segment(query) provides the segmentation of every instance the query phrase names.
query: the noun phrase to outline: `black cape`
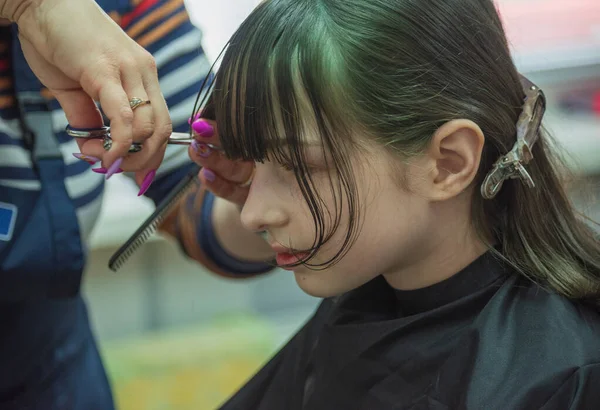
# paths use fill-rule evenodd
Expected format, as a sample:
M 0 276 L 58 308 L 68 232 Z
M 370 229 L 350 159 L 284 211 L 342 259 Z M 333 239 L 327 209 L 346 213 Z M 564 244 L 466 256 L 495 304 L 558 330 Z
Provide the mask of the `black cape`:
M 222 406 L 222 410 L 286 410 L 475 409 L 479 410 L 534 409 L 600 409 L 600 316 L 595 310 L 546 291 L 512 271 L 488 253 L 451 278 L 427 288 L 411 291 L 395 291 L 380 277 L 339 298 L 323 300 L 314 315 L 280 352 L 235 395 Z

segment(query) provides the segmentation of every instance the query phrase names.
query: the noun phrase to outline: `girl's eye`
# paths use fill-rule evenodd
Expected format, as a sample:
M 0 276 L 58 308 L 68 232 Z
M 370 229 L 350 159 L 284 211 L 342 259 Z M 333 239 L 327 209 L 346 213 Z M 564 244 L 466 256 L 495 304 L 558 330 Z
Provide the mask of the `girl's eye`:
M 294 170 L 293 166 L 292 166 L 289 164 L 288 164 L 285 163 L 280 165 L 283 169 L 289 172 L 293 172 Z
M 311 174 L 317 171 L 317 168 L 313 166 L 307 165 L 303 171 L 301 171 L 294 167 L 290 164 L 284 163 L 285 164 L 280 164 L 280 166 L 284 171 L 292 173 L 296 173 L 296 172 L 300 173 L 302 172 L 306 174 L 307 173 L 311 173 Z

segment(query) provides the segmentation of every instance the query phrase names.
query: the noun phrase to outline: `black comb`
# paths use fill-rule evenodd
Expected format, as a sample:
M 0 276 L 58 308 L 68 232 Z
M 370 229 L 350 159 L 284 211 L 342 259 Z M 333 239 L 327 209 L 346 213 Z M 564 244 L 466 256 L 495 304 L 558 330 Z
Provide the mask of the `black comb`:
M 195 166 L 170 192 L 154 211 L 135 232 L 113 255 L 109 261 L 109 268 L 115 272 L 131 257 L 133 253 L 149 239 L 156 231 L 160 224 L 182 197 L 190 188 L 199 184 L 197 176 L 201 167 Z

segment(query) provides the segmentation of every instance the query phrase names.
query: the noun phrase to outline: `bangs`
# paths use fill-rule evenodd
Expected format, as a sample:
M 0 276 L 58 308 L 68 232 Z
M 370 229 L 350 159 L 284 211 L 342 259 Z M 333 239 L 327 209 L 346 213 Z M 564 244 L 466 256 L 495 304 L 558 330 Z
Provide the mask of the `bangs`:
M 316 236 L 308 258 L 298 262 L 311 267 L 326 268 L 337 261 L 345 254 L 356 237 L 359 221 L 356 183 L 349 158 L 354 147 L 352 126 L 355 115 L 353 99 L 345 91 L 346 67 L 331 32 L 333 28 L 324 6 L 318 2 L 297 0 L 267 0 L 262 2 L 244 22 L 230 40 L 225 50 L 221 65 L 205 97 L 203 116 L 216 120 L 221 146 L 230 159 L 260 162 L 273 161 L 293 170 L 300 190 L 313 218 Z M 306 160 L 306 144 L 321 144 L 329 176 L 329 186 L 333 200 L 330 209 L 319 193 L 323 186 L 316 187 Z M 308 263 L 322 244 L 330 239 L 338 227 L 345 209 L 349 214 L 348 230 L 339 250 L 330 261 L 317 265 Z
M 327 151 L 342 149 L 339 136 L 348 142 L 350 128 L 341 112 L 341 101 L 343 78 L 340 68 L 342 64 L 328 35 L 324 19 L 317 13 L 310 13 L 305 2 L 274 0 L 261 3 L 244 22 L 230 40 L 214 82 L 209 99 L 210 110 L 214 112 L 222 147 L 229 158 L 261 162 L 269 160 L 297 168 L 303 168 L 302 148 L 308 138 L 319 140 Z

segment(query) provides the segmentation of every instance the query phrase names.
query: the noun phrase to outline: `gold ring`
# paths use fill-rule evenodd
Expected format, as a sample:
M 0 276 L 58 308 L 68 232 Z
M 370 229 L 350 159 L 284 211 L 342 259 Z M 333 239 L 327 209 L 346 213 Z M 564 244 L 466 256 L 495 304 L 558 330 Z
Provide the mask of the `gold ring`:
M 254 166 L 251 175 L 244 183 L 237 185 L 242 188 L 246 188 L 250 186 L 252 184 L 256 168 Z
M 139 107 L 143 105 L 147 105 L 151 104 L 151 101 L 149 100 L 143 100 L 139 98 L 135 97 L 133 97 L 129 102 L 131 109 L 134 110 Z

